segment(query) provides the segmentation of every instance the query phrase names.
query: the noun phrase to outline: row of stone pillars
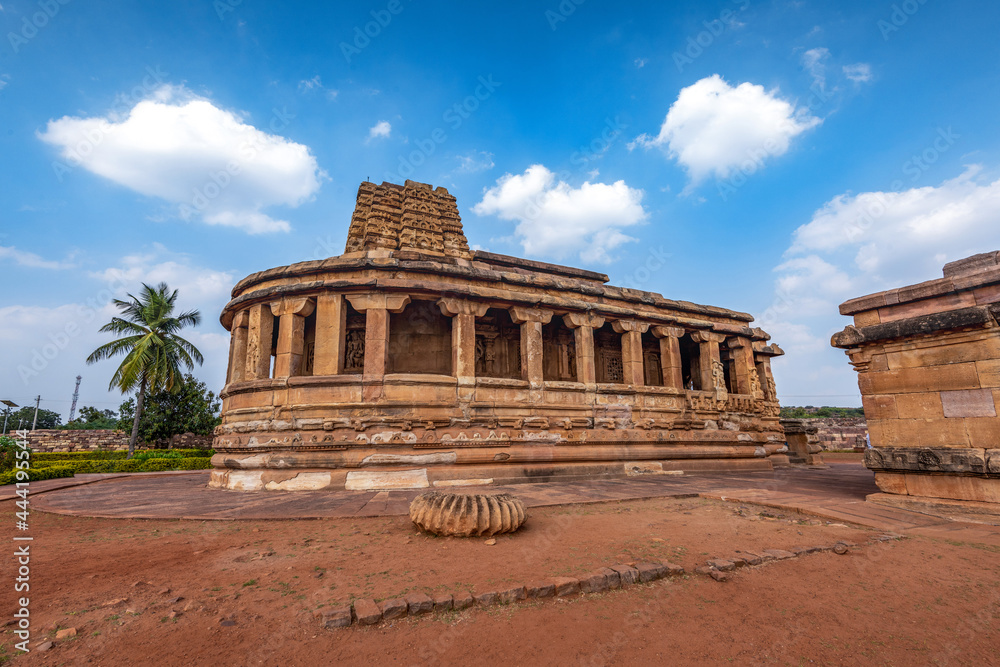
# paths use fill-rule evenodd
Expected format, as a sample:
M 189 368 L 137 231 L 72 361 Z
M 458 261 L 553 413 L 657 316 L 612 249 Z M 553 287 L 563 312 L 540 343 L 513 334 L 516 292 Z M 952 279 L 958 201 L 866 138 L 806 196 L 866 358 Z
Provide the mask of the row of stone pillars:
M 343 374 L 347 308 L 345 301 L 366 317 L 363 380 L 376 380 L 385 375 L 388 359 L 390 313 L 402 313 L 411 300 L 409 295 L 396 294 L 339 295 L 325 294 L 316 297 L 288 298 L 269 303 L 256 304 L 236 314 L 232 323 L 229 383 L 270 378 L 271 348 L 275 318 L 278 326 L 273 377 L 289 378 L 301 367 L 305 335 L 305 319 L 315 311 L 316 323 L 313 374 L 319 376 Z M 653 325 L 628 318 L 611 321 L 612 328 L 622 336 L 623 384 L 644 385 L 642 334 L 650 331 L 659 340 L 663 382 L 666 387 L 683 388 L 682 361 L 679 339 L 687 332 L 681 327 Z M 490 305 L 453 298 L 446 298 L 436 301 L 443 314 L 452 318 L 452 373 L 459 379 L 475 378 L 475 318 L 484 316 Z M 550 310 L 515 306 L 509 309 L 513 323 L 520 325 L 522 378 L 537 387 L 543 382 L 543 326 L 550 323 L 555 313 Z M 769 356 L 756 356 L 752 340 L 730 336 L 728 344 L 734 359 L 736 393 L 765 398 L 761 381 L 772 387 Z M 588 312 L 563 314 L 564 324 L 574 331 L 578 383 L 596 384 L 594 332 L 605 324 L 605 318 Z M 699 346 L 700 389 L 725 390 L 720 347 L 728 338 L 725 334 L 700 330 L 691 333 L 691 337 Z

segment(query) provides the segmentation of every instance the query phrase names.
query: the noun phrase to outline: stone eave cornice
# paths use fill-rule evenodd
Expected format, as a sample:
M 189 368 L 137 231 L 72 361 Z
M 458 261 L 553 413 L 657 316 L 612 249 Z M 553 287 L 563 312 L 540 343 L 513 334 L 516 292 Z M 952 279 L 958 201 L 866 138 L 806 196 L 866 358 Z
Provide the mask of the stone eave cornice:
M 344 294 L 405 292 L 416 297 L 427 296 L 434 298 L 459 298 L 488 303 L 496 307 L 524 306 L 545 308 L 563 312 L 589 312 L 611 319 L 641 318 L 655 324 L 674 325 L 697 330 L 713 330 L 731 336 L 740 336 L 759 341 L 767 341 L 770 336 L 760 329 L 737 324 L 691 318 L 671 312 L 662 312 L 671 308 L 659 305 L 645 304 L 642 310 L 593 301 L 559 297 L 552 295 L 452 283 L 426 282 L 404 279 L 363 277 L 358 279 L 324 280 L 277 285 L 243 293 L 229 302 L 224 308 L 220 320 L 226 329 L 230 329 L 234 312 L 255 303 L 268 302 L 281 298 L 312 295 L 331 291 Z
M 831 339 L 832 346 L 844 349 L 854 348 L 867 344 L 931 334 L 960 329 L 993 327 L 1000 317 L 1000 304 L 991 304 L 987 306 L 979 306 L 953 310 L 925 315 L 864 327 L 857 327 L 850 325 L 840 332 L 833 335 Z
M 667 299 L 657 293 L 586 282 L 570 278 L 561 279 L 545 273 L 526 271 L 507 271 L 475 267 L 468 261 L 458 260 L 453 263 L 423 259 L 402 259 L 394 257 L 377 258 L 371 257 L 334 257 L 328 259 L 297 263 L 252 274 L 237 283 L 232 292 L 235 301 L 250 287 L 269 281 L 291 278 L 301 279 L 309 276 L 352 271 L 402 271 L 440 275 L 472 281 L 493 282 L 514 286 L 561 290 L 599 298 L 608 298 L 699 315 L 752 322 L 754 318 L 749 314 L 723 308 Z
M 973 273 L 965 274 L 961 273 L 912 285 L 884 291 L 848 300 L 840 305 L 839 310 L 841 314 L 847 316 L 862 312 L 901 305 L 918 301 L 943 297 L 953 294 L 957 294 L 1000 283 L 1000 267 L 986 269 Z

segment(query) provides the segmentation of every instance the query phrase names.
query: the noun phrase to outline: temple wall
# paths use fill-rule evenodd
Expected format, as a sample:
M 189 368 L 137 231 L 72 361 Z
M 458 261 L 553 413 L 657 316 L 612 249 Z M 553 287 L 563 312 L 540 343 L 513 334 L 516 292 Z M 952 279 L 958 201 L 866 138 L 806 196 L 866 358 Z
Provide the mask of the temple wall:
M 37 429 L 29 433 L 29 447 L 36 452 L 110 451 L 128 450 L 129 434 L 121 431 L 96 429 L 90 430 Z M 137 448 L 204 449 L 212 448 L 213 436 L 205 436 L 188 433 L 176 435 L 161 443 L 137 443 Z

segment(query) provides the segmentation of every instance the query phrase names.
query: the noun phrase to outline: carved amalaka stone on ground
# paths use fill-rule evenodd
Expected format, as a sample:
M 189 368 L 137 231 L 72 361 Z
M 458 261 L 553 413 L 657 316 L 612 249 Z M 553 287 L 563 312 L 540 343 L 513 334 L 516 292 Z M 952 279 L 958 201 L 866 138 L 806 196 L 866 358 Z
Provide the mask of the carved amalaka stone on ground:
M 522 526 L 527 517 L 523 502 L 507 493 L 487 495 L 483 494 L 445 494 L 433 492 L 421 494 L 410 503 L 410 519 L 421 529 L 436 535 L 465 537 L 476 536 L 489 536 L 514 532 Z

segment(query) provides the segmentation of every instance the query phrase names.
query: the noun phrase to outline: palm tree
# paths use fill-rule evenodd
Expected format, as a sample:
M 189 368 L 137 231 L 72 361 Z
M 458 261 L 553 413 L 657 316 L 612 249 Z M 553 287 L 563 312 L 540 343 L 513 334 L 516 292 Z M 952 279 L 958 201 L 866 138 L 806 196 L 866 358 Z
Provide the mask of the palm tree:
M 129 445 L 129 459 L 133 456 L 146 392 L 175 391 L 181 386 L 181 364 L 191 371 L 196 363 L 203 364 L 203 356 L 191 343 L 176 334 L 182 327 L 199 325 L 201 317 L 197 309 L 172 316 L 178 291 L 170 291 L 166 283 L 160 283 L 155 289 L 144 283 L 138 298 L 128 293 L 128 300 L 115 299 L 113 303 L 121 311 L 121 317 L 115 317 L 101 328 L 101 332 L 115 333 L 118 339 L 97 348 L 87 359 L 88 365 L 121 354 L 126 356 L 111 379 L 109 389 L 118 388 L 123 394 L 138 389 L 134 420 Z

